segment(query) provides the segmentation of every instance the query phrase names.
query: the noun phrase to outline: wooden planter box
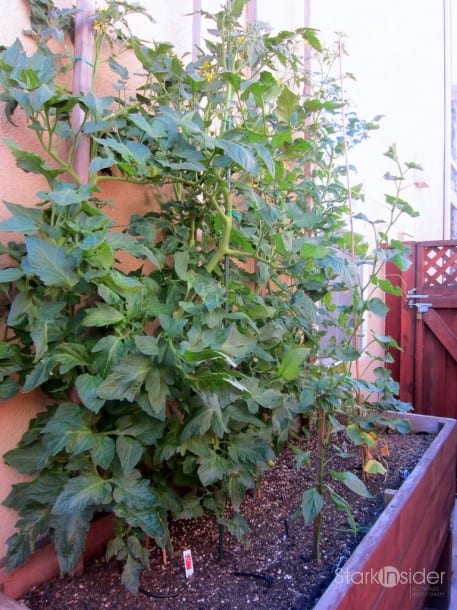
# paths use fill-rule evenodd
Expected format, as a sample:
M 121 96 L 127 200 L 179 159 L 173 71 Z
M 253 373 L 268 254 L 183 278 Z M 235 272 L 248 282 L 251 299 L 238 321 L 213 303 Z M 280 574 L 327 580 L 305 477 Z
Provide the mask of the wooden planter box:
M 422 609 L 430 585 L 437 595 L 430 605 L 447 608 L 445 600 L 450 583 L 451 569 L 444 556 L 450 556 L 450 523 L 455 500 L 457 449 L 457 421 L 453 419 L 414 414 L 406 416 L 411 422 L 414 431 L 439 432 L 426 452 L 365 537 L 340 570 L 313 610 L 358 610 L 363 608 L 381 610 L 417 610 Z
M 415 431 L 438 432 L 436 438 L 360 544 L 341 569 L 313 610 L 358 610 L 362 609 L 391 610 L 398 608 L 405 610 L 422 609 L 429 585 L 440 586 L 439 596 L 449 586 L 450 566 L 438 564 L 445 550 L 450 554 L 449 536 L 451 515 L 455 500 L 457 449 L 457 420 L 421 415 L 406 415 Z M 34 586 L 58 576 L 59 568 L 52 545 L 47 545 L 35 553 L 25 565 L 10 572 L 0 569 L 0 603 L 0 608 L 19 609 L 24 606 L 15 606 L 12 598 L 18 599 Z M 113 520 L 110 514 L 92 524 L 87 540 L 85 558 L 103 555 L 106 542 L 113 536 Z M 12 606 L 5 605 L 8 598 Z M 83 569 L 82 561 L 79 570 Z
M 6 597 L 13 599 L 20 598 L 34 587 L 59 576 L 60 571 L 53 544 L 48 544 L 34 552 L 23 565 L 9 572 L 4 568 L 0 568 L 0 590 L 5 597 L 0 597 L 0 610 L 9 608 L 6 604 Z M 80 561 L 75 571 L 75 575 L 81 574 L 84 568 L 84 560 L 89 560 L 104 554 L 106 544 L 114 535 L 114 519 L 112 514 L 108 514 L 96 520 L 92 523 L 87 536 L 84 557 Z M 17 606 L 18 609 L 24 606 Z

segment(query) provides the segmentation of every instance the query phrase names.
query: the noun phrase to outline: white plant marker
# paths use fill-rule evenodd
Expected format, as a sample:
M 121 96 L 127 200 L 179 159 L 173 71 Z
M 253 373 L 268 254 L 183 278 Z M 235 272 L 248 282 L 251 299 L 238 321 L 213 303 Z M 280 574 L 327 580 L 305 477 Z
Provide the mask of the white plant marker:
M 191 551 L 192 550 L 184 550 L 183 553 L 184 564 L 186 576 L 187 578 L 191 577 L 194 573 L 193 562 Z

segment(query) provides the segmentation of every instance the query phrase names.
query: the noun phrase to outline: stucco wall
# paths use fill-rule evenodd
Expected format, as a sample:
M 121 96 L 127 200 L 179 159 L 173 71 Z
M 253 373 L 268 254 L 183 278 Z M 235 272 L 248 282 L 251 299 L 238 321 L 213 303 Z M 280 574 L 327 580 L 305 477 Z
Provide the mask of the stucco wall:
M 411 182 L 426 182 L 429 188 L 417 188 L 414 184 L 402 195 L 421 213 L 419 218 L 399 225 L 398 232 L 413 240 L 441 239 L 448 236 L 443 235 L 443 178 L 445 139 L 444 36 L 443 3 L 438 1 L 432 3 L 427 0 L 344 0 L 320 0 L 312 2 L 311 10 L 311 25 L 321 30 L 321 36 L 326 40 L 332 40 L 335 32 L 344 32 L 348 55 L 343 60 L 344 70 L 353 73 L 357 80 L 348 89 L 348 95 L 353 101 L 360 116 L 369 119 L 378 114 L 383 115 L 380 130 L 372 135 L 369 142 L 363 144 L 351 158 L 358 169 L 358 180 L 364 182 L 368 206 L 382 209 L 387 183 L 383 179 L 384 171 L 392 168 L 382 154 L 392 143 L 396 143 L 401 159 L 421 164 L 425 172 L 413 172 Z
M 430 189 L 419 189 L 413 186 L 407 196 L 421 212 L 420 220 L 398 229 L 413 239 L 442 238 L 443 150 L 443 38 L 441 4 L 424 0 L 344 0 L 283 0 L 279 3 L 260 0 L 254 4 L 259 19 L 270 23 L 277 29 L 290 29 L 304 25 L 307 8 L 311 8 L 311 25 L 321 30 L 324 39 L 332 40 L 334 31 L 348 33 L 347 46 L 350 55 L 344 59 L 344 69 L 353 72 L 358 79 L 349 92 L 360 115 L 368 119 L 377 114 L 386 115 L 381 128 L 352 160 L 359 168 L 358 181 L 364 181 L 368 206 L 382 206 L 385 187 L 382 177 L 389 165 L 382 154 L 392 142 L 396 142 L 403 159 L 421 163 L 426 171 L 416 179 L 429 183 Z M 152 38 L 174 42 L 180 52 L 190 51 L 196 34 L 190 14 L 194 5 L 193 0 L 144 0 L 156 22 L 152 25 L 141 19 L 134 22 L 135 29 L 147 39 Z M 0 454 L 14 446 L 24 430 L 31 415 L 43 405 L 38 392 L 21 396 L 0 405 Z M 35 192 L 44 186 L 39 177 L 18 171 L 12 156 L 0 142 L 0 200 L 34 204 Z M 17 0 L 12 11 L 12 0 L 0 0 L 0 44 L 7 45 L 20 35 L 28 48 L 32 47 L 31 40 L 21 36 L 21 30 L 27 26 L 27 1 Z M 134 209 L 143 210 L 153 204 L 150 190 L 138 187 L 121 189 L 117 186 L 103 193 L 117 202 L 116 219 L 122 224 Z M 0 111 L 0 133 L 2 137 L 13 138 L 27 149 L 34 138 L 22 128 L 23 122 L 19 115 L 13 118 L 19 127 L 14 128 Z M 5 540 L 12 532 L 16 515 L 0 505 L 0 559 L 5 553 Z M 0 463 L 0 501 L 5 497 L 12 482 L 19 479 L 11 469 Z M 202 0 L 202 9 L 217 10 L 221 3 L 217 0 Z M 0 203 L 0 219 L 8 213 Z

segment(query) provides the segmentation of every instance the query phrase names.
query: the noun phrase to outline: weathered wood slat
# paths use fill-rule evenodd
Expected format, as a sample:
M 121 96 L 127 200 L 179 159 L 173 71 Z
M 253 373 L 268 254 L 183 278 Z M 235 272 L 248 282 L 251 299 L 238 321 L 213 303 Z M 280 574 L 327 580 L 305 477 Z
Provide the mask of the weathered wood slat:
M 28 607 L 19 602 L 8 597 L 0 592 L 0 610 L 30 610 Z
M 424 317 L 424 321 L 440 342 L 457 363 L 457 336 L 439 315 L 431 308 Z
M 457 423 L 440 417 L 443 428 L 408 478 L 394 496 L 368 534 L 354 552 L 317 604 L 314 610 L 358 610 L 363 608 L 415 610 L 421 609 L 427 592 L 427 583 L 411 582 L 408 574 L 426 575 L 434 571 L 448 539 L 450 519 L 455 499 L 455 454 L 457 443 Z M 411 416 L 417 427 L 429 418 L 423 416 Z M 389 582 L 389 576 L 400 577 L 394 584 Z M 449 567 L 444 578 L 449 578 Z

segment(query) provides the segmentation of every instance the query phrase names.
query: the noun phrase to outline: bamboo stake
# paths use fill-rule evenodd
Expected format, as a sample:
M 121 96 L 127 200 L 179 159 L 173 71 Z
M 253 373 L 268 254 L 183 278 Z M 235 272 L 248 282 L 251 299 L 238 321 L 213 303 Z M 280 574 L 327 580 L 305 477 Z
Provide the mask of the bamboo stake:
M 78 95 L 89 92 L 92 87 L 94 52 L 94 33 L 92 22 L 95 11 L 95 0 L 76 0 L 75 33 L 75 43 L 74 48 L 75 62 L 73 74 L 73 94 Z M 80 106 L 75 106 L 72 116 L 72 127 L 77 139 L 73 168 L 82 183 L 87 183 L 89 179 L 90 151 L 90 137 L 79 134 L 84 116 Z

